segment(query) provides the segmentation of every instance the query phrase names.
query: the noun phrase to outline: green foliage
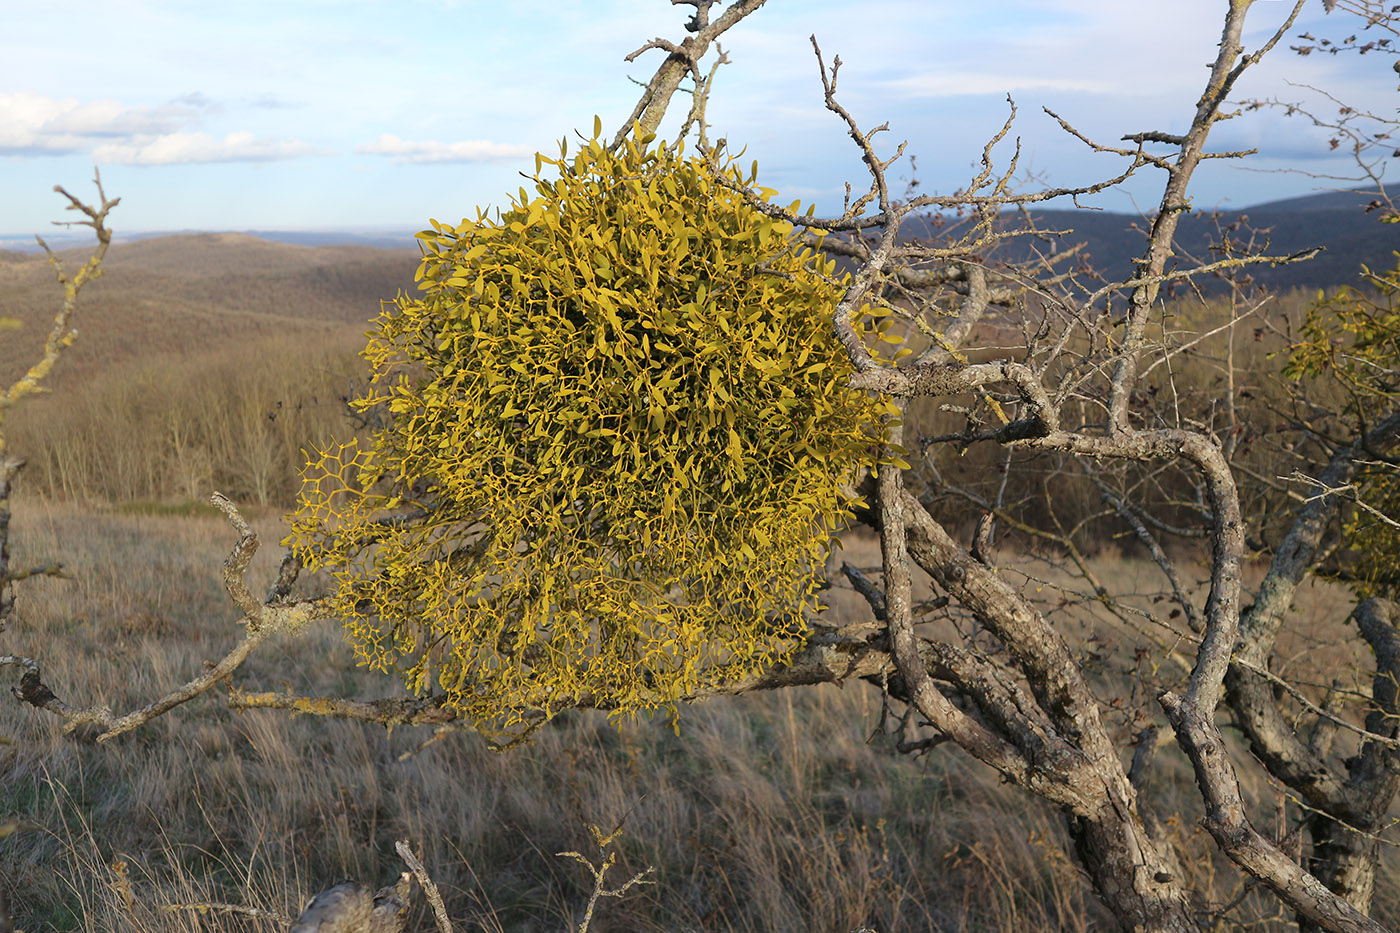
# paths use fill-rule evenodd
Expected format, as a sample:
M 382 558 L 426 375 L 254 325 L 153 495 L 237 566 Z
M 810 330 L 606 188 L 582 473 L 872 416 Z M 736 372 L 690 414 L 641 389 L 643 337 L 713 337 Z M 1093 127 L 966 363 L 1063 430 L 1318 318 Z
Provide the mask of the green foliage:
M 535 198 L 522 188 L 506 213 L 424 231 L 419 297 L 387 302 L 364 351 L 375 377 L 360 405 L 388 411 L 388 424 L 365 447 L 352 442 L 312 456 L 288 542 L 337 581 L 335 600 L 362 661 L 382 670 L 399 669 L 412 690 L 438 685 L 450 703 L 488 732 L 517 733 L 583 696 L 623 713 L 667 706 L 705 684 L 755 674 L 799 646 L 831 531 L 854 504 L 839 488 L 861 464 L 870 464 L 894 408 L 847 386 L 851 365 L 833 335 L 830 316 L 842 292 L 831 261 L 798 243 L 789 225 L 773 220 L 718 183 L 703 161 L 632 142 L 610 153 L 594 136 L 575 156 L 536 157 Z M 884 340 L 888 321 L 866 308 L 862 332 Z
M 1294 346 L 1284 374 L 1292 379 L 1333 377 L 1348 393 L 1359 430 L 1364 430 L 1400 402 L 1400 252 L 1395 267 L 1378 275 L 1362 267 L 1374 293 L 1346 286 L 1330 296 L 1321 293 L 1310 308 L 1302 330 L 1302 340 Z M 1400 520 L 1400 474 L 1394 465 L 1374 460 L 1362 469 L 1356 480 L 1359 501 L 1366 505 L 1353 511 L 1344 524 L 1343 533 L 1347 548 L 1354 559 L 1354 587 L 1361 595 L 1394 594 L 1400 586 L 1400 530 L 1384 519 Z
M 1372 402 L 1395 398 L 1400 388 L 1400 263 L 1393 269 L 1378 275 L 1363 267 L 1363 272 L 1374 289 L 1374 295 L 1347 285 L 1329 296 L 1322 292 L 1309 309 L 1302 331 L 1302 340 L 1295 346 L 1284 372 L 1288 378 L 1316 377 L 1330 371 L 1359 401 Z

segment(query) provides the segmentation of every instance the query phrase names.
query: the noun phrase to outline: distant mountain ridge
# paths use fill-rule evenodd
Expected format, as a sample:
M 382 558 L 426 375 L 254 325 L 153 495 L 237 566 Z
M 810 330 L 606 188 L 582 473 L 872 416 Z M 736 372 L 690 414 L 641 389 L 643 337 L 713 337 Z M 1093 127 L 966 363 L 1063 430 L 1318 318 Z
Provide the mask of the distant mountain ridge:
M 414 235 L 424 227 L 406 227 L 333 230 L 267 230 L 211 231 L 189 230 L 124 233 L 119 230 L 114 234 L 114 244 L 128 244 L 146 240 L 185 236 L 236 235 L 253 237 L 271 242 L 307 246 L 362 246 L 382 248 L 414 248 Z M 34 254 L 42 251 L 32 234 L 0 234 L 0 253 Z M 42 235 L 50 247 L 59 250 L 79 247 L 92 241 L 91 234 L 60 230 Z
M 1374 269 L 1393 265 L 1392 251 L 1400 248 L 1400 225 L 1378 224 L 1378 215 L 1364 210 L 1372 197 L 1361 191 L 1327 191 L 1237 208 L 1219 207 L 1222 227 L 1243 215 L 1255 230 L 1271 228 L 1269 253 L 1288 254 L 1319 245 L 1326 250 L 1310 262 L 1276 268 L 1260 267 L 1252 272 L 1259 282 L 1277 288 L 1326 287 L 1356 282 L 1363 263 Z M 1127 278 L 1142 241 L 1132 228 L 1146 219 L 1128 214 L 1085 209 L 1047 209 L 1033 212 L 1043 226 L 1074 231 L 1063 238 L 1066 243 L 1084 242 L 1096 268 L 1110 278 Z M 117 234 L 118 245 L 179 236 L 238 235 L 277 243 L 303 247 L 356 246 L 417 251 L 414 235 L 425 226 L 386 226 L 338 230 L 249 230 L 226 233 L 197 232 Z M 1214 224 L 1208 217 L 1218 209 L 1200 205 L 1179 225 L 1178 244 L 1182 251 L 1204 255 Z M 0 235 L 0 264 L 7 253 L 33 254 L 39 250 L 32 236 Z M 81 234 L 60 230 L 47 239 L 54 248 L 79 247 L 90 241 Z M 1004 255 L 1016 256 L 1012 245 Z
M 1215 210 L 1200 207 L 1181 218 L 1176 235 L 1178 262 L 1185 262 L 1187 254 L 1208 261 L 1214 258 L 1208 249 L 1219 228 L 1239 221 L 1242 228 L 1231 235 L 1244 238 L 1251 229 L 1259 234 L 1255 248 L 1270 255 L 1289 255 L 1318 246 L 1324 251 L 1311 260 L 1274 267 L 1259 265 L 1248 270 L 1257 282 L 1274 289 L 1321 288 L 1358 283 L 1362 264 L 1378 271 L 1395 265 L 1394 251 L 1400 249 L 1400 224 L 1382 224 L 1379 211 L 1366 211 L 1373 197 L 1361 191 L 1334 191 L 1263 203 L 1249 208 Z M 1037 210 L 1032 212 L 1041 227 L 1073 231 L 1061 238 L 1064 244 L 1083 242 L 1092 267 L 1111 281 L 1129 278 L 1143 247 L 1143 233 L 1151 218 L 1086 210 Z M 1224 286 L 1220 281 L 1204 275 L 1197 283 L 1208 292 Z M 999 255 L 1017 255 L 1016 245 Z

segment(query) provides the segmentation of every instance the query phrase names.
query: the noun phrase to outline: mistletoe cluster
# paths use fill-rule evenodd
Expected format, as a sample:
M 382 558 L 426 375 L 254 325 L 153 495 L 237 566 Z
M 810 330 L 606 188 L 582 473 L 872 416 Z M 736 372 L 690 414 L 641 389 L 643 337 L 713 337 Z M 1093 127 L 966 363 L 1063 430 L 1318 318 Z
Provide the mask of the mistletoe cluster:
M 610 152 L 595 135 L 577 153 L 535 158 L 534 197 L 522 188 L 505 212 L 423 232 L 418 295 L 386 303 L 365 351 L 374 378 L 360 405 L 384 410 L 387 426 L 368 439 L 317 451 L 310 460 L 288 544 L 336 579 L 336 607 L 363 662 L 400 671 L 415 691 L 433 691 L 488 732 L 514 732 L 582 699 L 624 713 L 666 706 L 707 684 L 754 675 L 800 646 L 830 537 L 855 502 L 841 485 L 876 456 L 892 406 L 848 385 L 852 364 L 832 333 L 831 314 L 845 287 L 831 262 L 715 178 L 718 171 L 747 186 L 757 175 L 633 140 Z M 866 308 L 861 327 L 874 342 L 887 337 L 888 317 Z

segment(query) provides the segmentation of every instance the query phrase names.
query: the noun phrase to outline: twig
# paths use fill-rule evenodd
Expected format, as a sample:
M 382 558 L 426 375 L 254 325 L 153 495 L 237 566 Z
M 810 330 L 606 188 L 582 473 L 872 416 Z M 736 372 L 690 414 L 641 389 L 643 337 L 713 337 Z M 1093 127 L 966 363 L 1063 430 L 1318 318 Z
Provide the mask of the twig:
M 101 205 L 95 208 L 84 203 L 58 185 L 53 189 L 69 200 L 68 210 L 79 210 L 91 219 L 72 223 L 92 227 L 100 243 L 84 265 L 71 276 L 65 272 L 58 257 L 40 237 L 36 238 L 45 251 L 59 283 L 64 289 L 64 302 L 53 323 L 45 343 L 44 356 L 0 396 L 0 410 L 9 407 L 23 397 L 40 391 L 40 383 L 49 373 L 60 355 L 76 338 L 77 332 L 69 327 L 70 318 L 75 309 L 79 293 L 86 284 L 101 275 L 101 266 L 112 237 L 111 231 L 105 226 L 106 215 L 120 202 L 120 198 L 108 200 L 103 190 L 99 173 L 94 172 Z
M 439 933 L 453 933 L 453 927 L 447 915 L 439 890 L 420 860 L 412 850 L 407 840 L 400 840 L 395 843 L 396 851 L 411 871 L 422 888 L 432 908 Z
M 173 912 L 185 910 L 193 910 L 202 914 L 214 911 L 243 915 L 257 919 L 263 919 L 272 921 L 285 928 L 291 925 L 294 919 L 282 914 L 268 911 L 253 907 L 217 902 L 178 904 L 161 904 L 158 909 L 167 912 Z
M 31 568 L 21 571 L 5 575 L 4 579 L 0 583 L 6 584 L 23 580 L 38 576 L 46 576 L 63 579 L 73 579 L 72 575 L 65 570 L 63 564 L 58 562 L 51 563 Z
M 656 870 L 650 865 L 617 888 L 607 889 L 605 882 L 606 874 L 616 863 L 616 851 L 606 851 L 622 832 L 624 823 L 620 822 L 612 832 L 606 835 L 595 825 L 589 823 L 588 827 L 600 852 L 607 852 L 604 859 L 598 866 L 577 851 L 556 852 L 559 857 L 574 859 L 587 867 L 594 877 L 594 885 L 582 920 L 577 929 L 577 933 L 587 933 L 598 901 L 604 897 L 620 897 L 633 887 L 643 884 L 655 884 L 645 877 Z
M 1090 474 L 1090 479 L 1099 489 L 1104 500 L 1115 508 L 1118 513 L 1131 527 L 1149 551 L 1150 555 L 1170 584 L 1176 601 L 1186 615 L 1188 624 L 1194 632 L 1200 633 L 1204 628 L 1194 603 L 1188 596 L 1182 586 L 1173 564 L 1155 537 L 1125 500 L 1116 494 L 1096 476 Z
M 1344 493 L 1352 493 L 1345 498 L 1380 521 L 1392 527 L 1400 529 L 1400 522 L 1388 516 L 1359 498 L 1355 484 L 1347 484 L 1336 487 L 1331 487 L 1319 480 L 1296 470 L 1288 475 L 1278 475 L 1278 479 L 1297 482 L 1317 488 L 1321 490 L 1318 494 L 1308 497 L 1307 502 L 1333 495 L 1340 496 Z

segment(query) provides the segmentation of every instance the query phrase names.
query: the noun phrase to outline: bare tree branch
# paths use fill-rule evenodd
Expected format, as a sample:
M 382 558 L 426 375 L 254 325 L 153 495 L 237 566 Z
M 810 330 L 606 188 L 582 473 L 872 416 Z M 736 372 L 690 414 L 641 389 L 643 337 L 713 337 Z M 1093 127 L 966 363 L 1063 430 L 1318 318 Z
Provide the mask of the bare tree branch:
M 0 657 L 0 666 L 18 665 L 24 669 L 20 684 L 11 690 L 18 700 L 53 713 L 68 721 L 66 730 L 87 738 L 105 741 L 134 729 L 206 692 L 216 684 L 229 678 L 262 642 L 275 633 L 299 631 L 311 622 L 326 618 L 326 602 L 318 600 L 256 602 L 243 578 L 258 546 L 258 537 L 230 501 L 216 493 L 210 500 L 225 514 L 240 536 L 225 565 L 224 581 L 231 598 L 244 613 L 245 634 L 221 660 L 207 668 L 205 672 L 143 707 L 122 716 L 115 716 L 107 706 L 75 707 L 61 700 L 42 679 L 39 665 L 34 659 L 9 655 Z M 284 581 L 280 578 L 273 591 L 275 596 Z

